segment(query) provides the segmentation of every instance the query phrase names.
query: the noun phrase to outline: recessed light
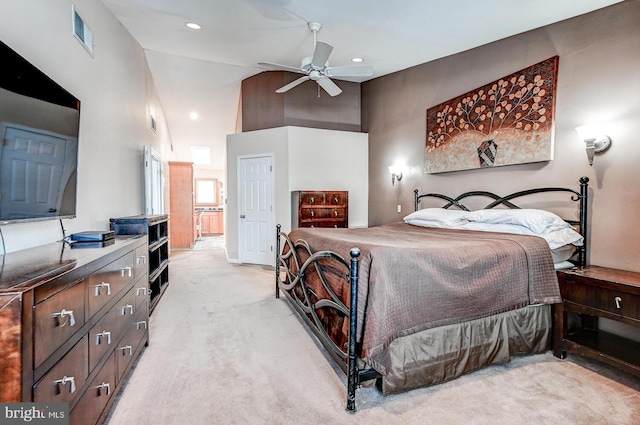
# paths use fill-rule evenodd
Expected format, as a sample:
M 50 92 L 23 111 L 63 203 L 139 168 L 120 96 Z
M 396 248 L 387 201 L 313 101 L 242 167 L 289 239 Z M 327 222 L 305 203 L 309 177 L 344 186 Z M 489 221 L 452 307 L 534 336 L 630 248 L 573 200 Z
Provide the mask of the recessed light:
M 352 62 L 357 63 L 363 62 L 363 58 L 357 57 L 355 57 L 351 59 Z
M 196 112 L 191 112 L 189 116 L 192 120 L 197 120 L 199 117 L 198 113 Z
M 194 22 L 188 22 L 187 21 L 186 26 L 191 29 L 197 30 L 201 29 L 201 26 L 198 24 Z

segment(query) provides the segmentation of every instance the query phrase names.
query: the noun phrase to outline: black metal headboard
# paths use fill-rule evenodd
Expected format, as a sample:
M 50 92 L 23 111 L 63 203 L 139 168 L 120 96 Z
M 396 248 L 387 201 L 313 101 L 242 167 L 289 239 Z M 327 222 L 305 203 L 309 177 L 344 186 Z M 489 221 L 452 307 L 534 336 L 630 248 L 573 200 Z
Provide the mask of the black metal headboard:
M 584 176 L 579 179 L 580 185 L 579 192 L 573 189 L 553 187 L 531 189 L 517 192 L 502 197 L 490 192 L 484 191 L 472 191 L 464 193 L 455 198 L 440 194 L 432 193 L 418 195 L 418 189 L 414 190 L 414 207 L 417 212 L 422 198 L 428 197 L 442 199 L 448 203 L 441 207 L 446 209 L 454 206 L 462 210 L 470 211 L 468 207 L 461 202 L 466 198 L 477 197 L 487 197 L 494 200 L 487 205 L 482 209 L 490 209 L 502 205 L 508 208 L 515 209 L 521 208 L 511 202 L 512 200 L 534 194 L 550 192 L 567 192 L 572 194 L 571 201 L 579 202 L 579 220 L 564 219 L 569 223 L 575 226 L 579 226 L 579 232 L 584 238 L 583 246 L 577 247 L 578 261 L 578 266 L 585 266 L 587 253 L 587 227 L 588 197 L 588 186 L 589 178 Z

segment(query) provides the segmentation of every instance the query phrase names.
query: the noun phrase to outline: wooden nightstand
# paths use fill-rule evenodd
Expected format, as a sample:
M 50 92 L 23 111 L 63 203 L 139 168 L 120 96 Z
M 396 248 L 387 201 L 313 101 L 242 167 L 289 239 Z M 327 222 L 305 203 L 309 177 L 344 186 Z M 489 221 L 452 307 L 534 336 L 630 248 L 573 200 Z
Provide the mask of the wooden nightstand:
M 554 305 L 554 356 L 564 358 L 567 352 L 598 360 L 638 376 L 640 376 L 640 343 L 606 332 L 598 330 L 598 317 L 606 318 L 640 328 L 640 273 L 595 266 L 557 271 L 563 303 Z M 567 312 L 580 313 L 582 320 L 576 329 L 569 329 L 567 323 Z

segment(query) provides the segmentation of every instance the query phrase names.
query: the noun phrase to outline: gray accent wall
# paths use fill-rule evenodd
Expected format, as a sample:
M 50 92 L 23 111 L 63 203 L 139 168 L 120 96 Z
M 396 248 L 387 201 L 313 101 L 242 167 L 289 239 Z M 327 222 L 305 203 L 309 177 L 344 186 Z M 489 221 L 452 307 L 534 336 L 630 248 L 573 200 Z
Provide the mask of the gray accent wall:
M 362 84 L 362 131 L 369 133 L 369 225 L 374 226 L 399 220 L 413 210 L 413 189 L 455 195 L 471 190 L 492 190 L 502 195 L 533 187 L 551 186 L 578 187 L 578 180 L 582 175 L 590 178 L 589 263 L 639 271 L 640 237 L 640 190 L 638 186 L 640 177 L 640 0 L 628 0 L 603 9 L 366 82 Z M 555 55 L 559 55 L 559 69 L 556 94 L 555 159 L 547 162 L 435 174 L 424 174 L 426 114 L 428 108 Z M 593 166 L 588 165 L 584 145 L 574 128 L 592 122 L 606 123 L 613 144 L 607 152 L 596 156 Z M 403 161 L 409 170 L 401 181 L 392 186 L 387 166 Z M 398 203 L 403 212 L 396 212 Z

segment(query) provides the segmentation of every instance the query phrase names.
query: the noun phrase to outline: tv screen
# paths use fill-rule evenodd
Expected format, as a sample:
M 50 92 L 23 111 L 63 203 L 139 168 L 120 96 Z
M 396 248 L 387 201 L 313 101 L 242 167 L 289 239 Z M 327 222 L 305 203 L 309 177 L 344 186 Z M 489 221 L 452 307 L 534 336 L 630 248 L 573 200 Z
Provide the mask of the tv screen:
M 28 221 L 76 217 L 78 139 L 80 116 L 80 101 L 19 55 L 5 44 L 0 41 L 0 122 L 0 134 L 3 142 L 0 147 L 0 224 Z

